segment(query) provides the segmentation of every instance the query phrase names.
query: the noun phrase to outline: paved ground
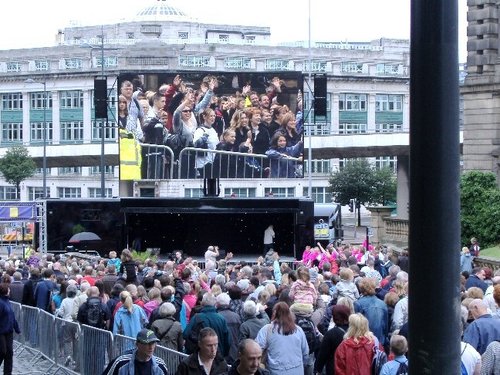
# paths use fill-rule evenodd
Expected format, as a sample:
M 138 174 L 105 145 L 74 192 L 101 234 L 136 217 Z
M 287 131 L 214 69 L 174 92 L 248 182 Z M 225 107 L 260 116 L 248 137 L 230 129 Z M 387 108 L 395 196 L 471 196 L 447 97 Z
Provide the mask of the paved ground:
M 48 375 L 56 374 L 65 375 L 76 375 L 77 373 L 56 365 L 45 357 L 38 351 L 30 348 L 22 346 L 16 341 L 14 344 L 14 356 L 13 375 L 35 375 L 39 374 Z M 3 364 L 0 368 L 0 373 L 3 373 Z

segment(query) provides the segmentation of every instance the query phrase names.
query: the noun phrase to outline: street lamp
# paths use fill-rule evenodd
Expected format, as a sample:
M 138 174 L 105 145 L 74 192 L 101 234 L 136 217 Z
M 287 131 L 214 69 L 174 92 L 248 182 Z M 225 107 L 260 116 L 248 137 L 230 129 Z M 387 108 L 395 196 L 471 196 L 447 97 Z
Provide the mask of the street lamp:
M 24 81 L 24 83 L 31 84 L 43 84 L 43 94 L 44 92 L 43 99 L 44 102 L 43 107 L 43 154 L 42 169 L 43 191 L 43 198 L 47 197 L 46 196 L 47 188 L 47 175 L 46 171 L 47 167 L 47 158 L 46 154 L 47 138 L 47 124 L 46 117 L 48 96 L 47 95 L 46 84 L 45 80 L 40 82 L 29 78 Z

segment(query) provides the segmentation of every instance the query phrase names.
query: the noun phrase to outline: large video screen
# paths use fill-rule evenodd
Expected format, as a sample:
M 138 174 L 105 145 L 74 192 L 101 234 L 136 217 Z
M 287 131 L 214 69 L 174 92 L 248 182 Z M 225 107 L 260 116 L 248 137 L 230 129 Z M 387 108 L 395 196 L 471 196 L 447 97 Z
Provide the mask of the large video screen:
M 303 174 L 303 126 L 302 103 L 303 77 L 301 72 L 222 72 L 187 71 L 183 72 L 153 73 L 133 72 L 121 74 L 118 79 L 119 107 L 118 115 L 120 150 L 120 180 L 196 178 L 301 178 Z

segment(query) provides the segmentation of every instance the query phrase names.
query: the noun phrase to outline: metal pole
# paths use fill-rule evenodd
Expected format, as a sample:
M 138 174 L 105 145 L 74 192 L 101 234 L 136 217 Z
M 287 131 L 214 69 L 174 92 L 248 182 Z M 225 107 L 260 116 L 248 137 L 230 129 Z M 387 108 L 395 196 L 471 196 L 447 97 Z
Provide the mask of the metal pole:
M 101 161 L 100 159 L 101 165 L 101 197 L 105 199 L 105 162 L 104 158 L 105 152 L 105 128 L 107 124 L 107 113 L 106 118 L 102 120 L 101 148 Z M 104 30 L 102 24 L 101 29 L 101 76 L 103 79 L 105 78 L 104 73 Z M 106 81 L 106 95 L 107 93 L 107 79 Z M 106 99 L 106 106 L 107 104 L 107 97 Z
M 48 102 L 48 97 L 46 87 L 46 81 L 43 81 L 44 93 L 44 98 L 43 121 L 43 155 L 42 168 L 43 190 L 43 198 L 47 197 L 47 171 L 46 173 L 47 165 L 46 149 L 47 143 L 47 126 L 46 115 Z
M 410 96 L 410 242 L 409 302 L 409 372 L 413 374 L 460 374 L 460 273 L 459 264 L 460 232 L 459 167 L 460 156 L 459 131 L 458 18 L 458 2 L 454 0 L 411 0 Z M 431 300 L 433 308 L 424 308 Z
M 311 38 L 311 0 L 308 0 L 308 59 L 309 63 L 308 76 L 308 87 L 309 91 L 308 96 L 308 117 L 307 121 L 308 123 L 306 129 L 308 129 L 308 159 L 307 163 L 308 169 L 308 197 L 312 199 L 312 134 L 311 121 L 312 99 L 311 81 L 312 63 Z

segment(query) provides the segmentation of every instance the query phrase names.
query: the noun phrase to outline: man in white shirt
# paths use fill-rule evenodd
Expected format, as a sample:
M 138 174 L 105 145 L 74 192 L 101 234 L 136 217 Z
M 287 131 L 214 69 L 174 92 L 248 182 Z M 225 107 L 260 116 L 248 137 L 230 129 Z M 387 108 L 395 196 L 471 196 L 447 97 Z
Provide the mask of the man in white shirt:
M 264 232 L 264 257 L 270 249 L 274 249 L 274 243 L 275 233 L 273 229 L 273 225 L 271 223 Z

